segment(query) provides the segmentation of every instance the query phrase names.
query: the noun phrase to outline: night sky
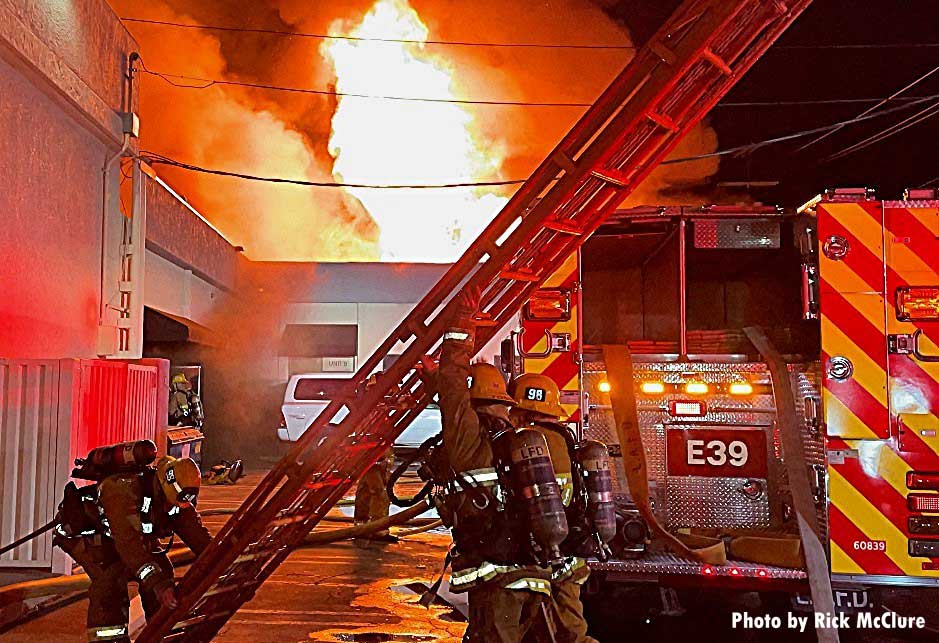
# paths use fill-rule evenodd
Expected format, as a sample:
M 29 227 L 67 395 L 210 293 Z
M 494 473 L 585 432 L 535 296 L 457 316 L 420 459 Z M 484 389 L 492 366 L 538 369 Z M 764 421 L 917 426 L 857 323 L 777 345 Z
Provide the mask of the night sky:
M 885 98 L 939 64 L 939 0 L 816 0 L 741 80 L 722 102 Z M 893 136 L 838 160 L 825 160 L 830 156 L 937 103 L 933 100 L 865 123 L 852 125 L 799 153 L 796 148 L 815 137 L 763 148 L 743 157 L 725 157 L 710 185 L 684 186 L 681 191 L 699 194 L 702 199 L 724 202 L 747 199 L 747 188 L 719 187 L 720 182 L 779 181 L 778 187 L 749 187 L 751 199 L 788 206 L 798 205 L 827 187 L 863 186 L 876 188 L 878 196 L 887 199 L 899 199 L 903 189 L 927 183 L 939 188 L 939 107 L 928 119 Z M 816 127 L 854 117 L 875 103 L 742 107 L 716 107 L 709 117 L 722 149 Z M 627 26 L 637 43 L 644 43 L 678 2 L 673 0 L 611 0 L 603 3 L 608 13 Z M 853 45 L 857 44 L 931 44 L 935 46 L 857 49 L 806 49 L 785 47 L 811 45 Z M 903 97 L 919 97 L 939 94 L 939 71 L 907 92 Z

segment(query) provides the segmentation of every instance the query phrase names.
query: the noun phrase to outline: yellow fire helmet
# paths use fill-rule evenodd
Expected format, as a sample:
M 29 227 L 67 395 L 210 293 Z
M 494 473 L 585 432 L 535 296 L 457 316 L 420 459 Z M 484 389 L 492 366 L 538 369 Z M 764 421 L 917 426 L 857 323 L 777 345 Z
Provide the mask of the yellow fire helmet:
M 517 407 L 523 409 L 539 413 L 556 418 L 566 415 L 566 412 L 560 404 L 560 393 L 557 383 L 548 376 L 538 373 L 527 373 L 519 376 L 510 383 L 510 392 L 515 400 Z
M 157 477 L 167 498 L 170 503 L 181 506 L 189 506 L 194 504 L 199 492 L 201 481 L 201 473 L 197 464 L 190 458 L 177 459 L 170 456 L 162 456 L 157 463 Z
M 471 365 L 470 388 L 470 399 L 475 402 L 494 402 L 514 406 L 515 402 L 507 393 L 504 379 L 501 372 L 492 364 L 484 362 L 478 362 Z
M 188 391 L 191 387 L 191 384 L 188 379 L 184 373 L 177 373 L 172 377 L 171 384 L 178 388 L 182 388 Z

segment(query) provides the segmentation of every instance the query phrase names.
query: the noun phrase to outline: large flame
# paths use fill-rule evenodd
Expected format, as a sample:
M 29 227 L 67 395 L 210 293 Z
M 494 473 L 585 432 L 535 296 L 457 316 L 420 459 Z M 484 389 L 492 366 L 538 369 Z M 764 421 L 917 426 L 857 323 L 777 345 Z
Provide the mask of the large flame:
M 473 115 L 462 105 L 456 103 L 397 101 L 339 96 L 328 147 L 335 158 L 334 174 L 344 182 L 367 184 L 416 184 L 420 185 L 491 180 L 498 177 L 504 152 L 496 146 L 483 143 L 475 129 Z M 337 91 L 341 94 L 361 94 L 404 97 L 456 98 L 454 70 L 449 63 L 425 51 L 428 29 L 406 0 L 378 0 L 358 24 L 334 22 L 330 34 L 356 37 L 412 40 L 416 43 L 371 42 L 355 40 L 334 40 L 325 42 L 321 49 L 335 69 Z M 409 189 L 345 188 L 364 205 L 380 228 L 379 246 L 382 260 L 435 261 L 454 261 L 507 201 L 492 188 L 471 188 Z

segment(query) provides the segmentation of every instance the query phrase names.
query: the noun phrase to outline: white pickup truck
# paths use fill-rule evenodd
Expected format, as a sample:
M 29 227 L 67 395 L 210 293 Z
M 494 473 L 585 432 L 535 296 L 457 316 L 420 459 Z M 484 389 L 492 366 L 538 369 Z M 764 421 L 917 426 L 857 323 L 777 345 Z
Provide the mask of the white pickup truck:
M 281 423 L 277 430 L 277 435 L 280 440 L 293 442 L 298 440 L 316 418 L 326 407 L 332 398 L 348 381 L 352 374 L 320 373 L 294 374 L 288 381 L 283 401 Z M 441 430 L 441 414 L 438 406 L 431 404 L 421 412 L 407 428 L 399 435 L 394 444 L 395 450 L 400 452 L 415 449 L 424 441 Z M 338 422 L 346 415 L 347 411 L 344 407 L 331 421 Z

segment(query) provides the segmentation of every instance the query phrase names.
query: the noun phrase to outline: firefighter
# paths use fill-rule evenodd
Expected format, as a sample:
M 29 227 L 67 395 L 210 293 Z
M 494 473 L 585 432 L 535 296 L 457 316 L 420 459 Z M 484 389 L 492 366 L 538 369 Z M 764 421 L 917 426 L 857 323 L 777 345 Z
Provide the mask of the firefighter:
M 451 592 L 468 592 L 469 614 L 464 641 L 472 643 L 519 642 L 537 619 L 544 619 L 550 595 L 550 569 L 533 564 L 505 518 L 507 511 L 498 508 L 496 463 L 493 444 L 498 435 L 514 431 L 509 412 L 514 403 L 507 393 L 501 373 L 492 364 L 480 363 L 470 365 L 474 342 L 473 317 L 478 309 L 479 291 L 474 289 L 461 294 L 456 318 L 445 334 L 435 381 L 443 419 L 443 447 L 448 468 L 456 474 L 448 498 L 453 501 L 442 505 L 452 527 L 455 546 L 452 554 Z
M 170 388 L 170 395 L 168 408 L 169 416 L 169 424 L 175 426 L 192 426 L 201 430 L 204 423 L 204 413 L 200 397 L 193 391 L 192 386 L 184 373 L 177 373 L 172 378 Z
M 392 450 L 388 449 L 361 477 L 356 485 L 354 512 L 354 524 L 359 525 L 389 516 L 390 500 L 386 487 L 394 461 Z M 356 538 L 356 546 L 366 546 L 369 539 L 377 541 L 394 542 L 398 540 L 385 529 L 371 535 L 368 539 Z
M 392 450 L 388 449 L 380 457 L 359 479 L 356 486 L 354 510 L 354 523 L 358 525 L 387 517 L 390 509 L 390 499 L 386 488 L 389 477 L 394 464 L 394 458 Z M 392 537 L 387 529 L 372 534 L 367 538 L 355 538 L 355 544 L 360 547 L 366 547 L 369 540 L 391 542 L 397 542 L 398 538 Z M 371 374 L 365 382 L 365 391 L 377 384 L 377 374 Z
M 560 417 L 566 413 L 561 405 L 559 388 L 554 380 L 543 374 L 530 373 L 520 375 L 511 382 L 510 391 L 516 404 L 512 415 L 517 427 L 524 428 L 534 428 L 544 435 L 562 494 L 562 501 L 569 512 L 577 504 L 572 502 L 575 490 L 574 476 L 578 475 L 573 454 L 575 437 L 570 428 L 560 422 Z M 553 571 L 551 581 L 552 590 L 551 617 L 555 631 L 555 640 L 559 643 L 578 643 L 595 640 L 586 635 L 587 627 L 580 595 L 581 587 L 590 573 L 584 558 L 567 554 L 563 563 Z M 569 523 L 580 522 L 576 518 L 569 516 Z
M 129 607 L 128 582 L 137 581 L 146 617 L 150 618 L 163 606 L 173 610 L 178 606 L 172 565 L 158 540 L 176 534 L 197 556 L 205 550 L 212 538 L 194 506 L 200 487 L 200 470 L 193 460 L 164 456 L 153 466 L 141 467 L 139 471 L 115 473 L 90 486 L 93 492 L 87 496 L 88 504 L 78 517 L 60 514 L 54 542 L 80 564 L 91 579 L 87 625 L 88 640 L 129 642 L 128 623 Z M 96 514 L 92 527 L 74 525 Z

